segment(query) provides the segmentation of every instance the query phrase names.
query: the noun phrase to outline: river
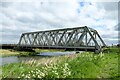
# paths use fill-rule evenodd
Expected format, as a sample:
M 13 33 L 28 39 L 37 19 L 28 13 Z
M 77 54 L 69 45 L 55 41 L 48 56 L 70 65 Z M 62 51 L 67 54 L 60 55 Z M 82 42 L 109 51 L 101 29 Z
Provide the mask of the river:
M 0 57 L 0 61 L 1 61 L 0 66 L 5 65 L 5 64 L 10 64 L 10 63 L 18 63 L 18 62 L 22 62 L 22 61 L 24 62 L 24 61 L 29 61 L 34 59 L 34 60 L 38 60 L 41 59 L 47 56 L 48 57 L 49 56 L 49 57 L 52 57 L 52 56 L 63 56 L 63 55 L 70 55 L 70 54 L 75 54 L 75 52 L 42 52 L 39 54 L 36 55 L 36 56 L 29 56 L 29 57 L 9 56 L 9 57 Z M 45 56 L 43 57 L 43 56 Z

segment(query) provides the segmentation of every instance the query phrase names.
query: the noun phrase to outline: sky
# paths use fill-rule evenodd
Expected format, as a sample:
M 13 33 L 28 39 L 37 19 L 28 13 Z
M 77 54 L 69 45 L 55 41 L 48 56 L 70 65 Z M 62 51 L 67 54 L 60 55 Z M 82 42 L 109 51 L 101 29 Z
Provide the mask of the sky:
M 120 0 L 107 0 L 106 2 L 102 0 L 34 0 L 36 1 L 32 0 L 1 0 L 0 5 L 0 34 L 1 38 L 0 40 L 0 44 L 17 44 L 22 33 L 29 32 L 40 31 L 56 29 L 65 28 L 69 28 L 87 26 L 96 29 L 107 45 L 116 44 L 118 43 L 118 1 Z

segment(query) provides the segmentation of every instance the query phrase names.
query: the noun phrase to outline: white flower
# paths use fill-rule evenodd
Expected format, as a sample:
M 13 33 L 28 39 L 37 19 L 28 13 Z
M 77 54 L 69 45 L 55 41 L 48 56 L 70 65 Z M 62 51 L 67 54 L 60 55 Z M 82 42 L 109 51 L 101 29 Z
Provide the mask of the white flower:
M 34 73 L 33 76 L 34 77 L 35 77 Z
M 22 77 L 26 75 L 22 74 L 21 77 L 22 75 Z
M 42 78 L 39 74 L 38 77 L 38 78 Z

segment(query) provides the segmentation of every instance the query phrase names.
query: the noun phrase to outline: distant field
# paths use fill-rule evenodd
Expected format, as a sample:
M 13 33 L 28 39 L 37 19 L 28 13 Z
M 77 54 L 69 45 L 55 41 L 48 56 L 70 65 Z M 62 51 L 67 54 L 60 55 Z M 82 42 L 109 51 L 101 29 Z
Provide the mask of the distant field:
M 40 60 L 34 61 L 36 60 L 30 61 L 32 62 L 28 62 L 12 63 L 7 65 L 1 66 L 0 67 L 2 70 L 2 74 L 0 77 L 5 78 L 110 78 L 116 80 L 118 80 L 120 77 L 119 73 L 118 72 L 118 59 L 120 56 L 118 53 L 119 53 L 119 49 L 115 47 L 112 48 L 108 48 L 110 49 L 102 53 L 96 54 L 92 52 L 86 52 L 75 54 L 62 56 L 52 57 L 47 57 Z M 31 53 L 27 52 L 14 51 L 10 50 L 0 50 L 0 54 L 1 52 L 5 52 L 1 54 L 4 55 L 10 55 L 10 54 L 18 56 L 22 54 L 30 56 Z M 47 52 L 52 51 L 56 51 L 54 50 L 49 50 L 43 49 L 45 50 L 39 49 L 35 49 L 36 53 L 45 51 Z

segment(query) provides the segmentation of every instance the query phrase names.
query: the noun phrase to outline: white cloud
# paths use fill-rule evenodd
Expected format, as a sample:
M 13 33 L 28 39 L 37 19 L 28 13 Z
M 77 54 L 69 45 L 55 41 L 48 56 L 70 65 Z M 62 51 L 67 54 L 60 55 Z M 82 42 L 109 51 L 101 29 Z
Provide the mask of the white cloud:
M 76 1 L 83 2 L 81 1 L 88 2 L 119 2 L 119 0 L 78 0 Z M 36 2 L 33 0 L 2 0 L 2 2 Z M 50 0 L 48 1 L 51 2 L 62 2 L 75 1 L 73 0 Z M 43 2 L 47 2 L 48 0 L 35 0 L 39 2 L 45 1 Z
M 100 3 L 99 1 L 98 3 L 94 2 L 90 3 L 90 2 L 83 3 L 83 4 L 81 7 L 79 0 L 69 0 L 55 1 L 51 0 L 53 1 L 44 0 L 46 1 L 41 0 L 40 1 L 34 2 L 23 2 L 25 1 L 19 2 L 6 2 L 2 3 L 1 9 L 2 13 L 0 13 L 0 15 L 2 19 L 2 21 L 0 21 L 0 24 L 2 24 L 2 31 L 3 31 L 2 35 L 4 36 L 10 35 L 5 32 L 10 31 L 11 31 L 11 38 L 13 38 L 13 34 L 15 38 L 12 42 L 16 41 L 20 33 L 34 31 L 53 29 L 69 27 L 75 27 L 86 25 L 90 27 L 95 28 L 100 34 L 101 35 L 109 35 L 105 37 L 109 40 L 110 40 L 110 44 L 113 36 L 114 37 L 114 36 L 118 36 L 114 29 L 114 27 L 117 23 L 117 11 L 116 6 L 118 5 L 114 5 L 114 11 L 107 7 L 111 7 L 110 4 L 116 4 L 114 3 L 110 3 L 106 4 L 102 2 Z M 6 37 L 4 41 L 7 42 L 8 39 Z M 107 34 L 106 31 L 109 30 L 109 31 Z M 110 38 L 109 36 L 112 36 Z M 113 35 L 110 34 L 115 34 Z M 14 35 L 15 34 L 17 35 Z

